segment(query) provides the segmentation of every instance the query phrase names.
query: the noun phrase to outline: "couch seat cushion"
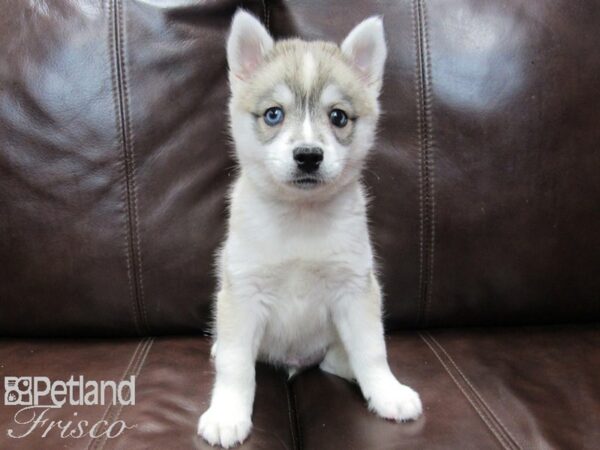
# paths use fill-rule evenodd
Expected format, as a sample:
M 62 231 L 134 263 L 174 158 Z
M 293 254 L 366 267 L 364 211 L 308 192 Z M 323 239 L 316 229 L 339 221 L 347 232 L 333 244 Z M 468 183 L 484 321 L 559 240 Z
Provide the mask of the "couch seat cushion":
M 9 428 L 18 436 L 26 433 L 31 426 L 15 424 L 15 415 L 23 406 L 6 406 L 4 400 L 0 405 L 0 448 L 5 449 L 127 449 L 207 449 L 212 448 L 196 435 L 198 417 L 208 406 L 214 373 L 209 357 L 210 343 L 208 339 L 199 337 L 175 338 L 154 338 L 118 340 L 0 340 L 0 382 L 7 376 L 45 376 L 53 380 L 67 380 L 72 376 L 83 375 L 85 380 L 107 380 L 118 381 L 136 375 L 135 405 L 119 407 L 109 406 L 67 406 L 49 409 L 43 417 L 48 419 L 47 423 L 38 425 L 32 432 L 18 440 L 7 436 Z M 253 432 L 244 445 L 245 449 L 288 449 L 293 447 L 289 415 L 286 374 L 259 363 L 257 367 L 257 389 L 253 420 Z M 87 420 L 90 426 L 104 419 L 109 425 L 119 420 L 134 428 L 125 430 L 117 437 L 98 436 L 106 429 L 100 424 L 95 439 L 86 434 L 79 438 L 60 436 L 60 430 L 55 426 L 42 438 L 51 420 L 73 421 L 75 430 L 80 420 Z M 22 414 L 17 419 L 22 422 L 30 421 L 31 414 Z
M 507 449 L 594 448 L 600 440 L 598 421 L 600 414 L 600 330 L 597 326 L 573 327 L 430 331 L 396 334 L 388 338 L 388 352 L 392 369 L 401 380 L 419 391 L 424 403 L 424 416 L 414 423 L 398 424 L 380 419 L 368 411 L 356 385 L 314 369 L 307 370 L 289 381 L 285 372 L 259 364 L 257 368 L 257 393 L 253 418 L 254 430 L 241 449 L 444 449 L 453 448 L 470 449 L 493 448 Z M 53 380 L 65 380 L 82 375 L 88 380 L 121 380 L 136 375 L 135 405 L 118 407 L 108 405 L 51 407 L 44 415 L 47 420 L 21 439 L 9 438 L 8 431 L 21 435 L 28 430 L 28 424 L 15 424 L 15 414 L 22 406 L 0 405 L 0 448 L 137 449 L 158 448 L 179 449 L 210 449 L 195 433 L 198 418 L 208 405 L 214 372 L 209 359 L 210 342 L 203 337 L 162 337 L 124 340 L 0 340 L 0 376 L 46 376 Z M 60 436 L 60 427 L 73 420 L 72 430 L 81 419 L 92 425 L 105 419 L 110 424 L 120 420 L 132 427 L 115 438 L 83 436 L 79 438 Z M 61 421 L 42 436 L 51 421 Z M 18 419 L 25 423 L 31 416 L 22 415 Z
M 357 387 L 336 377 L 311 370 L 294 380 L 292 384 L 297 420 L 295 432 L 304 449 L 462 449 L 596 449 L 600 439 L 600 328 L 589 327 L 528 328 L 442 331 L 397 334 L 388 339 L 388 353 L 392 369 L 399 379 L 419 391 L 424 404 L 424 416 L 414 423 L 398 424 L 379 419 L 368 411 Z

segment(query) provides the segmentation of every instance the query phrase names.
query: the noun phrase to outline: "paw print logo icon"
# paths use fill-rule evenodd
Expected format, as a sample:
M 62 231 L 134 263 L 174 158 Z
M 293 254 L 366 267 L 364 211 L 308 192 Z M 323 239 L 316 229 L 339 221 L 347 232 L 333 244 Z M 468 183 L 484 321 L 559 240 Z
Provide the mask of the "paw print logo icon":
M 14 405 L 29 406 L 33 404 L 32 399 L 32 382 L 31 377 L 17 377 L 7 376 L 5 379 L 5 405 L 9 406 Z

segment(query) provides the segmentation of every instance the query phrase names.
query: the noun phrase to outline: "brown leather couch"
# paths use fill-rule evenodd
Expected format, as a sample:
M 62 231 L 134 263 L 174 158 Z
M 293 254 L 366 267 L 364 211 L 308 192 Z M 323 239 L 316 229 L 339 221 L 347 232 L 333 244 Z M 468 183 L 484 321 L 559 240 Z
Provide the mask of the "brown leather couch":
M 383 0 L 379 1 L 91 0 L 2 0 L 0 10 L 0 336 L 0 376 L 44 376 L 57 381 L 80 375 L 92 380 L 121 380 L 136 375 L 136 405 L 63 406 L 46 411 L 46 421 L 18 440 L 8 435 L 25 433 L 28 418 L 11 405 L 0 405 L 0 449 L 183 449 L 208 447 L 196 434 L 197 419 L 207 406 L 213 377 L 207 333 L 214 282 L 211 260 L 224 234 L 225 194 L 235 172 L 226 130 L 227 83 L 224 41 L 233 12 L 241 5 L 260 17 L 274 35 L 338 40 L 367 15 L 383 14 L 390 51 L 382 97 L 385 116 L 365 181 L 372 195 L 372 234 L 379 257 L 386 300 L 389 359 L 398 378 L 421 392 L 425 410 L 423 418 L 405 425 L 386 422 L 369 413 L 355 385 L 311 369 L 288 381 L 285 373 L 259 364 L 253 432 L 243 449 L 592 449 L 600 447 L 600 331 L 600 188 L 600 8 L 595 0 Z M 60 437 L 61 426 L 83 420 L 103 426 L 121 419 L 132 427 L 117 437 Z

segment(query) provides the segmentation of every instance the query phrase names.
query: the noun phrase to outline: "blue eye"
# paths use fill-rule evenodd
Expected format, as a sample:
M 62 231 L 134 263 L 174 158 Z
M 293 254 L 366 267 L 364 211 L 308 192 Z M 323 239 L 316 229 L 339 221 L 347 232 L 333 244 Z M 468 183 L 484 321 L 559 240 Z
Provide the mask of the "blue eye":
M 284 118 L 284 113 L 281 107 L 271 107 L 265 111 L 263 117 L 266 124 L 270 126 L 275 126 L 282 122 Z

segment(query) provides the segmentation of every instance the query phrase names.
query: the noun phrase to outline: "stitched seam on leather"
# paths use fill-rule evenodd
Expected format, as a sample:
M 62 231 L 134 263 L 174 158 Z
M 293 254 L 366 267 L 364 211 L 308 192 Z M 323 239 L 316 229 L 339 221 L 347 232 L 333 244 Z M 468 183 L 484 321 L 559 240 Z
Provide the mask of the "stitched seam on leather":
M 264 20 L 266 28 L 270 31 L 270 11 L 268 6 L 268 2 L 266 0 L 262 0 L 262 2 L 264 13 Z
M 429 235 L 429 249 L 428 288 L 425 299 L 424 324 L 427 324 L 433 296 L 434 271 L 435 251 L 435 179 L 434 152 L 435 148 L 434 144 L 431 105 L 432 101 L 431 88 L 432 84 L 431 73 L 431 64 L 427 12 L 425 0 L 420 0 L 423 34 L 423 44 L 425 60 L 424 63 L 426 85 L 425 86 L 425 116 L 427 124 L 427 139 L 428 147 L 427 158 L 429 186 L 429 193 L 430 197 L 429 206 L 430 220 L 429 224 L 430 228 Z
M 486 416 L 485 411 L 481 410 L 478 404 L 467 391 L 456 377 L 443 359 L 435 349 L 433 344 L 427 340 L 423 334 L 419 333 L 420 338 L 422 339 L 432 352 L 463 395 L 471 405 L 487 427 L 497 440 L 501 446 L 505 449 L 511 450 L 511 446 L 505 440 L 505 436 L 504 438 L 490 418 Z
M 121 377 L 121 381 L 127 378 L 127 374 L 130 372 L 132 367 L 137 359 L 139 354 L 145 343 L 145 339 L 143 339 L 138 342 Z M 97 448 L 99 438 L 91 438 L 87 446 L 87 450 L 91 450 Z M 111 409 L 111 405 L 108 405 L 104 412 L 102 416 L 101 421 L 106 421 L 110 413 Z
M 120 87 L 118 80 L 116 60 L 116 39 L 114 13 L 113 9 L 114 5 L 114 0 L 107 0 L 108 24 L 108 43 L 112 88 L 113 100 L 115 107 L 115 119 L 120 148 L 124 148 L 122 126 L 120 108 L 120 100 L 121 95 L 119 91 Z M 131 250 L 127 213 L 127 176 L 124 159 L 119 157 L 119 173 L 123 181 L 121 188 L 120 200 L 123 207 L 124 225 L 124 243 L 129 295 L 132 313 L 133 322 L 137 333 L 140 334 L 134 289 L 130 249 Z
M 292 436 L 292 448 L 295 450 L 302 450 L 302 443 L 300 425 L 300 421 L 298 417 L 298 410 L 296 400 L 296 394 L 292 385 L 292 380 L 285 380 L 285 389 L 287 398 L 288 406 L 288 415 L 290 422 L 290 432 Z
M 138 354 L 141 347 L 144 342 L 144 338 L 138 342 L 132 354 L 124 372 L 121 379 L 125 379 L 127 374 L 130 370 L 132 365 Z M 91 438 L 87 446 L 87 450 L 91 450 L 97 447 L 97 438 Z M 110 404 L 105 410 L 102 416 L 101 421 L 106 421 L 110 411 Z
M 142 255 L 141 251 L 139 227 L 138 201 L 136 177 L 135 142 L 134 132 L 131 123 L 130 111 L 129 106 L 130 102 L 129 87 L 129 76 L 126 53 L 126 42 L 125 23 L 123 18 L 124 14 L 123 10 L 124 6 L 122 0 L 117 0 L 121 6 L 119 10 L 119 16 L 120 28 L 122 35 L 122 44 L 120 47 L 122 62 L 122 68 L 124 101 L 124 105 L 126 130 L 128 134 L 128 139 L 131 168 L 131 181 L 133 197 L 133 209 L 135 241 L 137 251 L 135 254 L 137 261 L 136 267 L 138 274 L 139 291 L 138 296 L 140 306 L 143 317 L 143 324 L 146 331 L 151 331 L 149 330 L 145 300 L 145 295 L 144 291 Z
M 432 141 L 430 79 L 430 65 L 429 48 L 427 34 L 427 25 L 424 6 L 421 0 L 413 0 L 412 6 L 413 24 L 413 36 L 415 41 L 416 55 L 416 71 L 415 76 L 417 95 L 417 131 L 419 146 L 419 300 L 417 324 L 427 324 L 428 305 L 431 301 L 431 295 L 433 280 L 433 245 L 434 241 L 433 218 L 433 185 L 432 174 L 433 170 L 432 155 Z
M 436 344 L 459 374 L 472 391 L 474 394 L 488 411 L 490 415 L 494 418 L 498 425 L 504 432 L 515 448 L 519 449 L 523 448 L 517 443 L 517 441 L 493 410 L 487 403 L 483 397 L 460 368 L 451 356 L 439 342 L 429 332 L 428 334 L 429 338 Z
M 125 375 L 123 379 L 128 378 L 133 375 L 138 379 L 146 360 L 154 341 L 154 338 L 146 338 L 143 349 L 139 353 L 138 363 L 132 367 L 131 373 Z M 118 404 L 120 405 L 110 405 L 111 413 L 108 419 L 109 423 L 113 423 L 119 419 L 124 405 Z M 98 438 L 99 444 L 95 447 L 99 450 L 103 449 L 108 439 L 108 434 L 104 434 Z
M 139 232 L 139 223 L 137 209 L 137 193 L 135 179 L 135 165 L 133 139 L 129 108 L 129 99 L 125 50 L 125 36 L 123 17 L 123 4 L 121 0 L 112 0 L 112 10 L 114 33 L 114 48 L 115 70 L 117 84 L 119 116 L 122 148 L 124 156 L 126 195 L 128 244 L 131 263 L 131 270 L 134 290 L 133 295 L 138 333 L 148 332 L 148 323 L 144 299 Z
M 421 320 L 421 315 L 423 268 L 423 261 L 424 257 L 423 248 L 424 223 L 423 216 L 423 192 L 422 159 L 422 146 L 421 129 L 422 125 L 421 112 L 421 99 L 422 95 L 420 71 L 420 57 L 419 22 L 417 17 L 416 6 L 416 0 L 412 0 L 411 11 L 413 23 L 413 37 L 414 41 L 416 58 L 415 67 L 415 78 L 417 118 L 417 138 L 419 146 L 418 166 L 419 168 L 418 176 L 419 192 L 419 260 L 418 264 L 419 268 L 419 276 L 418 280 L 419 288 L 418 308 L 416 321 L 418 326 Z

